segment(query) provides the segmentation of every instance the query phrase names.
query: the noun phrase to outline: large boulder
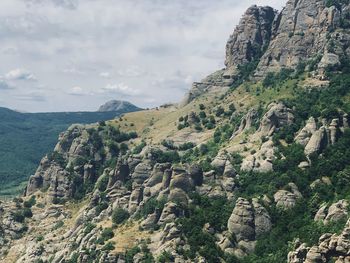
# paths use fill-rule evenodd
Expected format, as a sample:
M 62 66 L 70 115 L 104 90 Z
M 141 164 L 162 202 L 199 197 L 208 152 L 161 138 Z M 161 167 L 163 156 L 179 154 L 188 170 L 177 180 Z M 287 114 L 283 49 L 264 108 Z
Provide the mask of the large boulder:
M 291 125 L 294 121 L 294 116 L 291 109 L 287 108 L 283 103 L 272 103 L 268 106 L 268 110 L 264 115 L 262 119 L 260 124 L 259 131 L 261 132 L 262 136 L 270 136 L 279 128 L 285 126 Z
M 297 135 L 295 138 L 295 142 L 296 142 L 304 146 L 306 146 L 308 143 L 312 135 L 316 132 L 317 128 L 317 125 L 315 119 L 312 117 L 310 117 L 303 128 Z
M 252 241 L 254 240 L 255 236 L 254 212 L 251 202 L 243 198 L 239 198 L 236 203 L 236 205 L 228 221 L 228 225 L 227 225 L 229 232 L 235 235 L 237 241 L 245 240 Z
M 289 209 L 295 206 L 296 203 L 298 199 L 302 198 L 302 196 L 297 187 L 294 183 L 290 183 L 288 184 L 289 190 L 278 190 L 274 195 L 274 200 L 276 204 L 276 206 L 281 208 L 284 209 Z
M 314 153 L 320 153 L 324 148 L 327 144 L 327 138 L 326 131 L 325 127 L 321 127 L 320 129 L 315 132 L 314 132 L 309 141 L 305 147 L 304 153 L 308 156 Z

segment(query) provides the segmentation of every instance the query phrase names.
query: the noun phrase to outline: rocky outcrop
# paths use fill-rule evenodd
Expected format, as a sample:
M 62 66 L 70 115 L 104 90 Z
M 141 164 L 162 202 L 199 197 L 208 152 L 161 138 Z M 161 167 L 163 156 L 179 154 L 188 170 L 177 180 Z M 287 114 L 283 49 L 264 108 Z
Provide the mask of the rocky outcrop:
M 273 170 L 273 162 L 276 158 L 274 154 L 276 149 L 272 140 L 267 140 L 269 141 L 264 142 L 255 154 L 249 155 L 243 159 L 241 166 L 241 170 L 244 171 L 264 172 L 268 172 Z
M 232 249 L 225 248 L 229 250 L 227 251 L 233 250 L 233 253 L 240 257 L 251 253 L 254 251 L 255 243 L 256 238 L 261 235 L 270 231 L 272 227 L 270 217 L 266 209 L 261 205 L 257 199 L 253 199 L 252 203 L 246 199 L 242 198 L 238 198 L 236 205 L 229 219 L 227 224 L 228 230 L 231 235 L 233 234 L 237 243 Z
M 276 206 L 285 209 L 289 209 L 295 206 L 296 203 L 298 199 L 302 198 L 302 196 L 297 187 L 294 183 L 289 183 L 288 186 L 289 190 L 281 190 L 277 191 L 274 195 L 274 200 L 276 204 Z
M 245 114 L 241 120 L 240 126 L 239 126 L 238 130 L 234 132 L 231 139 L 245 131 L 251 129 L 255 125 L 257 121 L 258 115 L 257 111 L 254 109 L 250 109 L 247 114 Z
M 180 104 L 180 106 L 184 106 L 188 104 L 195 99 L 201 95 L 205 93 L 215 92 L 223 93 L 228 90 L 233 81 L 230 77 L 225 77 L 225 70 L 220 70 L 208 76 L 199 82 L 194 82 L 190 91 L 186 94 L 184 98 Z
M 326 130 L 325 127 L 321 127 L 320 129 L 315 132 L 314 133 L 305 147 L 304 153 L 305 151 L 305 155 L 310 155 L 314 153 L 320 153 L 320 152 L 327 144 Z
M 344 114 L 346 121 L 342 120 L 342 125 L 338 118 L 333 120 L 329 123 L 325 120 L 323 120 L 323 126 L 319 129 L 315 131 L 316 125 L 313 118 L 310 118 L 306 125 L 299 133 L 294 140 L 298 143 L 306 147 L 304 151 L 306 156 L 308 156 L 314 153 L 321 153 L 327 146 L 335 144 L 342 134 L 344 130 L 346 125 L 347 125 L 346 114 Z
M 306 124 L 302 129 L 297 135 L 295 138 L 295 142 L 296 142 L 304 146 L 306 146 L 310 140 L 311 136 L 316 132 L 317 128 L 316 120 L 312 117 L 310 117 L 306 123 Z
M 345 226 L 343 231 L 339 235 L 335 234 L 327 233 L 321 236 L 319 240 L 318 244 L 311 247 L 308 247 L 305 243 L 301 243 L 298 240 L 295 244 L 295 249 L 288 254 L 288 263 L 308 263 L 329 262 L 333 261 L 339 263 L 348 262 L 350 259 L 350 238 L 350 221 L 348 221 Z
M 287 108 L 284 104 L 280 103 L 271 103 L 268 107 L 266 112 L 263 117 L 259 128 L 259 132 L 261 132 L 262 136 L 270 136 L 279 128 L 284 126 L 291 125 L 294 121 L 294 116 L 291 109 Z
M 265 6 L 266 7 L 259 7 L 255 5 L 249 8 L 243 16 L 235 30 L 228 40 L 226 47 L 226 59 L 225 64 L 227 68 L 233 68 L 243 64 L 248 63 L 260 57 L 264 49 L 269 43 L 271 35 L 272 24 L 275 18 L 276 12 L 273 8 Z
M 326 224 L 330 222 L 339 221 L 347 218 L 348 214 L 348 209 L 349 203 L 345 200 L 339 200 L 338 202 L 334 203 L 328 207 L 327 205 L 322 205 L 315 215 L 315 221 L 321 221 L 325 223 Z
M 346 12 L 342 12 L 343 6 L 339 9 L 334 6 L 327 7 L 325 1 L 315 0 L 289 0 L 286 6 L 276 18 L 272 32 L 272 39 L 258 66 L 256 75 L 262 77 L 267 72 L 274 71 L 278 71 L 282 68 L 294 68 L 302 61 L 313 58 L 317 53 L 325 54 L 321 60 L 320 68 L 339 63 L 337 57 L 348 52 L 345 45 L 345 39 L 349 39 L 349 35 L 335 30 L 341 27 L 341 18 Z M 330 48 L 329 45 L 335 46 L 338 48 Z

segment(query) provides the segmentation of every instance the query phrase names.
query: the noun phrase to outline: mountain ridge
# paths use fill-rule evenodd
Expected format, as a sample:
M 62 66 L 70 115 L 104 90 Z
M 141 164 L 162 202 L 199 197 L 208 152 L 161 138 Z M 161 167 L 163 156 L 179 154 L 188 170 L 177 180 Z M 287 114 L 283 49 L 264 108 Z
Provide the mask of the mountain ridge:
M 0 216 L 0 258 L 5 262 L 29 262 L 37 260 L 53 262 L 97 262 L 101 263 L 150 262 L 305 263 L 333 262 L 342 263 L 350 260 L 349 218 L 350 186 L 350 119 L 350 62 L 347 44 L 350 31 L 346 26 L 350 1 L 290 0 L 278 15 L 272 8 L 252 6 L 245 14 L 228 42 L 226 53 L 226 68 L 211 74 L 201 82 L 195 83 L 181 104 L 129 113 L 117 119 L 90 125 L 74 125 L 61 135 L 53 151 L 43 157 L 37 171 L 29 180 L 23 197 L 1 205 L 3 212 Z M 308 30 L 301 34 L 298 30 L 306 26 Z M 290 27 L 296 29 L 289 34 Z

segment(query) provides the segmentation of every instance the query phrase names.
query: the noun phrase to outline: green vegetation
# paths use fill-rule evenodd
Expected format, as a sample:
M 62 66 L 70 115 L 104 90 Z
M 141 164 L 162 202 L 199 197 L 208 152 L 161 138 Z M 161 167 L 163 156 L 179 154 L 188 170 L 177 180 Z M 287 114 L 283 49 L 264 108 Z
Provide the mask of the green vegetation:
M 152 197 L 144 203 L 144 204 L 139 211 L 136 217 L 137 218 L 141 219 L 142 218 L 146 218 L 149 214 L 153 214 L 156 210 L 162 211 L 167 201 L 166 200 L 162 200 L 158 201 L 155 197 Z
M 152 158 L 155 162 L 160 163 L 164 163 L 168 162 L 173 163 L 177 163 L 180 161 L 180 157 L 177 151 L 163 151 L 159 149 L 152 149 L 151 152 Z
M 225 257 L 224 253 L 217 247 L 215 237 L 207 232 L 203 231 L 204 226 L 207 222 L 215 231 L 221 232 L 226 230 L 227 222 L 231 214 L 233 207 L 233 202 L 229 202 L 224 198 L 209 198 L 205 196 L 201 196 L 194 192 L 191 196 L 193 201 L 185 211 L 185 217 L 178 219 L 177 223 L 180 229 L 182 230 L 188 241 L 190 248 L 189 250 L 179 250 L 178 252 L 183 255 L 185 259 L 189 259 L 193 260 L 196 256 L 197 253 L 202 256 L 210 263 L 220 262 L 219 258 Z
M 121 208 L 117 208 L 117 209 L 113 211 L 112 218 L 113 223 L 117 224 L 118 225 L 122 224 L 126 221 L 127 221 L 130 216 L 127 210 Z
M 0 108 L 0 167 L 0 180 L 2 183 L 0 187 L 0 196 L 12 196 L 20 193 L 23 189 L 18 187 L 22 182 L 26 182 L 29 176 L 34 173 L 42 157 L 53 149 L 57 141 L 59 133 L 67 129 L 71 124 L 78 123 L 83 124 L 112 119 L 123 112 L 88 112 L 66 113 L 20 113 L 4 108 Z

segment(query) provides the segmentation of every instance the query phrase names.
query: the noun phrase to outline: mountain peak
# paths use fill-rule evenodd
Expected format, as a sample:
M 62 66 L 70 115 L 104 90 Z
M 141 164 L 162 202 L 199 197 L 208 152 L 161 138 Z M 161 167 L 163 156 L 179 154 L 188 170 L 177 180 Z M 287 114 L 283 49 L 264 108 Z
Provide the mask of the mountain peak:
M 107 102 L 99 107 L 98 111 L 100 112 L 117 111 L 121 111 L 125 110 L 130 111 L 137 111 L 141 109 L 141 108 L 138 107 L 127 101 L 119 100 L 111 100 Z

